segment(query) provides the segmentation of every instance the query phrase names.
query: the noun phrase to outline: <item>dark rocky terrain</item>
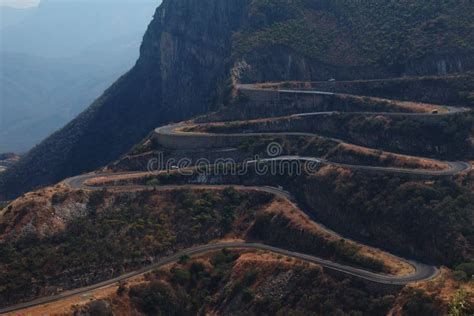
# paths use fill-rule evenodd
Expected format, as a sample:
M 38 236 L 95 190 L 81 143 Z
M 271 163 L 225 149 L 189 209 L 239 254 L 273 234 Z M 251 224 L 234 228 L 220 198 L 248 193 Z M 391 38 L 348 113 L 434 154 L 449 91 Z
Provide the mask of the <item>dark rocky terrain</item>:
M 436 75 L 472 70 L 473 66 L 472 28 L 473 4 L 469 1 L 418 2 L 407 5 L 404 1 L 363 3 L 346 0 L 341 2 L 300 0 L 284 1 L 243 0 L 229 1 L 206 0 L 202 1 L 179 1 L 163 1 L 146 33 L 137 65 L 111 87 L 88 109 L 66 126 L 45 140 L 26 155 L 18 165 L 0 177 L 0 196 L 12 198 L 33 188 L 56 182 L 68 176 L 91 170 L 107 163 L 126 151 L 155 127 L 170 121 L 178 121 L 204 112 L 221 104 L 228 94 L 230 81 L 313 80 L 379 78 L 408 75 Z

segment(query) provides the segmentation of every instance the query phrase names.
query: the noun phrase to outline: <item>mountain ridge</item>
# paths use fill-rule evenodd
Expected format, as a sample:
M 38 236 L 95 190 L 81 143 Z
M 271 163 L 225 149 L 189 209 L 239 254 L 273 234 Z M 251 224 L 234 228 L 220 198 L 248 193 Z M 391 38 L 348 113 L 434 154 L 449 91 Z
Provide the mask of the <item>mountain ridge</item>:
M 5 198 L 10 198 L 34 188 L 61 180 L 65 177 L 92 170 L 118 157 L 159 125 L 192 117 L 219 106 L 231 89 L 231 72 L 235 81 L 248 82 L 267 81 L 384 78 L 408 75 L 441 75 L 474 69 L 473 48 L 468 44 L 456 41 L 474 27 L 468 20 L 474 11 L 473 4 L 468 1 L 420 4 L 413 15 L 405 16 L 407 10 L 401 10 L 404 0 L 389 4 L 376 0 L 376 10 L 368 4 L 354 9 L 354 3 L 348 0 L 337 2 L 300 0 L 271 2 L 259 0 L 219 1 L 215 0 L 195 1 L 188 0 L 168 1 L 159 6 L 143 40 L 140 57 L 135 67 L 122 77 L 89 108 L 64 128 L 51 136 L 25 156 L 20 163 L 0 177 L 0 191 Z M 347 31 L 350 24 L 357 30 L 370 31 L 384 25 L 383 19 L 374 20 L 368 19 L 381 12 L 391 17 L 386 28 L 366 40 L 388 37 L 390 41 L 362 47 L 350 40 L 353 34 Z M 374 60 L 348 65 L 338 62 L 338 55 L 353 48 L 354 54 L 346 58 L 353 60 L 372 56 Z M 420 51 L 412 58 L 404 53 L 415 44 L 420 44 Z M 416 30 L 420 42 L 412 42 L 405 34 Z M 321 25 L 330 27 L 327 32 L 312 33 L 307 30 L 314 30 Z M 424 17 L 423 24 L 428 27 L 412 29 L 420 17 Z M 432 42 L 433 34 L 447 34 L 438 42 Z M 392 50 L 396 56 L 387 60 L 383 54 Z M 294 43 L 306 43 L 310 46 L 298 47 Z M 321 47 L 313 45 L 321 40 L 325 44 Z M 328 62 L 324 56 L 331 56 L 333 65 Z M 308 47 L 319 49 L 307 52 Z M 385 47 L 386 43 L 392 43 L 393 47 Z M 315 36 L 306 41 L 308 34 Z M 364 19 L 365 12 L 371 13 Z

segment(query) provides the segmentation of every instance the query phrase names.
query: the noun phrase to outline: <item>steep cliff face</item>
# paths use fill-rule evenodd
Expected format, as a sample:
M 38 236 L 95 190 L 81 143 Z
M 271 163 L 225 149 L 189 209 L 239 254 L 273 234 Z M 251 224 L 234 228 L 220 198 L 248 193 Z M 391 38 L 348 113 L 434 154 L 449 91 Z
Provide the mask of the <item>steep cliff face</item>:
M 474 33 L 472 23 L 474 19 L 474 4 L 468 0 L 452 0 L 409 3 L 403 0 L 362 2 L 351 0 L 173 0 L 165 0 L 157 11 L 144 37 L 140 58 L 134 68 L 121 78 L 84 113 L 31 151 L 16 167 L 11 169 L 0 178 L 0 197 L 13 197 L 32 188 L 57 181 L 65 177 L 93 169 L 112 160 L 131 147 L 154 128 L 170 121 L 178 121 L 202 113 L 222 101 L 230 79 L 245 81 L 310 80 L 380 78 L 407 75 L 442 75 L 454 72 L 463 72 L 474 69 Z
M 232 32 L 239 24 L 246 6 L 246 0 L 219 1 L 213 0 L 186 0 L 172 1 L 168 0 L 163 2 L 157 11 L 144 37 L 139 60 L 129 72 L 122 77 L 84 112 L 62 129 L 51 136 L 36 147 L 0 179 L 0 198 L 10 198 L 35 187 L 56 182 L 68 176 L 91 170 L 108 162 L 127 150 L 155 127 L 170 121 L 178 121 L 206 111 L 212 103 L 215 95 L 215 88 L 224 76 L 231 47 Z
M 213 103 L 216 93 L 216 88 L 225 78 L 227 74 L 226 70 L 230 62 L 230 54 L 233 32 L 240 26 L 248 0 L 226 1 L 206 0 L 202 1 L 190 0 L 165 1 L 158 10 L 144 38 L 140 57 L 137 66 L 142 72 L 157 78 L 155 86 L 150 86 L 150 92 L 160 96 L 160 104 L 165 119 L 182 119 L 206 111 Z

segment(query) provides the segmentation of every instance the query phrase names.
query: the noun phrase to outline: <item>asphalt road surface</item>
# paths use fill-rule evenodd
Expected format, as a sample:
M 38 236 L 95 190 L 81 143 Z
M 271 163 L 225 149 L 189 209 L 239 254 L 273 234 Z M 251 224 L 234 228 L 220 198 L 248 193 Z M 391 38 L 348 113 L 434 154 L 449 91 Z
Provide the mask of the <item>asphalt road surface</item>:
M 267 251 L 317 264 L 329 269 L 362 279 L 381 284 L 396 285 L 403 285 L 413 282 L 428 280 L 438 275 L 439 271 L 436 267 L 398 258 L 410 264 L 416 269 L 413 274 L 405 276 L 398 276 L 379 274 L 345 265 L 309 255 L 295 252 L 263 244 L 255 243 L 237 242 L 233 243 L 217 243 L 198 246 L 183 250 L 169 257 L 162 258 L 152 264 L 130 273 L 86 287 L 65 292 L 55 296 L 41 298 L 36 300 L 1 309 L 0 314 L 19 310 L 56 301 L 111 285 L 155 269 L 170 263 L 178 261 L 181 256 L 185 255 L 194 256 L 227 248 L 250 249 Z M 464 162 L 445 162 L 448 168 L 441 170 L 409 169 L 343 164 L 313 157 L 284 156 L 265 160 L 295 160 L 340 166 L 345 168 L 426 176 L 453 176 L 471 169 L 471 165 Z M 133 175 L 141 172 L 125 172 L 109 174 L 87 174 L 67 179 L 63 181 L 72 188 L 86 190 L 95 190 L 119 188 L 126 189 L 146 189 L 163 190 L 189 188 L 229 187 L 217 185 L 212 186 L 198 185 L 174 185 L 155 187 L 140 185 L 115 186 L 106 184 L 95 186 L 88 186 L 85 181 L 98 177 L 113 177 L 119 175 Z M 439 116 L 455 114 L 470 111 L 464 108 L 443 107 L 444 111 L 437 113 L 426 113 L 358 112 L 362 115 L 413 116 Z M 176 128 L 184 126 L 181 124 L 173 124 L 155 129 L 155 133 L 163 135 L 178 135 L 182 137 L 212 137 L 213 134 L 175 132 Z M 253 187 L 233 186 L 242 189 L 263 191 L 287 198 L 291 201 L 292 197 L 288 192 L 279 189 L 268 187 Z M 280 133 L 246 133 L 245 136 L 278 136 L 285 135 L 308 136 L 321 136 L 309 133 L 287 132 Z M 333 93 L 320 91 L 298 90 L 273 90 L 282 93 L 333 95 Z M 296 116 L 331 115 L 338 112 L 312 112 L 292 114 Z M 237 89 L 257 91 L 262 89 L 254 85 L 239 85 Z M 243 134 L 217 134 L 221 137 L 239 137 Z M 337 139 L 327 138 L 339 142 L 343 142 Z
M 460 161 L 455 161 L 451 162 L 447 161 L 440 161 L 432 159 L 420 157 L 408 156 L 409 157 L 433 160 L 433 161 L 446 164 L 447 168 L 438 170 L 422 169 L 414 169 L 390 167 L 359 165 L 339 163 L 320 158 L 295 156 L 284 156 L 268 159 L 266 161 L 277 160 L 316 161 L 322 164 L 332 165 L 357 170 L 384 172 L 400 174 L 417 175 L 421 176 L 434 177 L 441 176 L 439 177 L 454 176 L 471 170 L 471 164 Z M 297 136 L 322 137 L 316 134 L 297 132 L 248 133 L 242 134 L 233 133 L 231 134 L 219 134 L 187 132 L 177 132 L 176 129 L 183 127 L 183 124 L 179 123 L 165 126 L 155 129 L 155 134 L 178 136 L 184 140 L 187 137 L 195 137 L 212 138 L 214 136 L 234 138 L 232 137 L 240 137 L 244 135 L 247 137 L 267 137 L 290 136 Z M 325 138 L 338 142 L 342 142 L 341 140 L 333 138 Z
M 401 174 L 406 174 L 414 176 L 443 177 L 448 176 L 453 176 L 470 170 L 472 166 L 468 163 L 460 161 L 449 162 L 430 159 L 434 161 L 445 164 L 447 168 L 440 170 L 416 169 L 374 166 L 358 165 L 339 163 L 323 159 L 312 157 L 287 156 L 285 157 L 278 157 L 273 160 L 288 160 L 311 161 L 317 160 L 319 163 L 353 169 Z M 314 133 L 294 132 L 271 132 L 215 134 L 211 133 L 201 133 L 177 131 L 175 130 L 186 125 L 182 123 L 176 123 L 154 129 L 156 134 L 166 136 L 179 136 L 183 141 L 187 137 L 199 137 L 208 138 L 212 143 L 212 136 L 219 137 L 238 138 L 243 136 L 248 137 L 267 137 L 290 136 L 297 136 L 322 137 L 340 143 L 344 143 L 344 141 L 339 139 L 328 137 L 324 137 Z M 420 113 L 376 112 L 351 112 L 352 114 L 367 115 L 402 116 L 433 117 L 443 117 L 443 116 L 470 112 L 470 109 L 462 107 L 443 106 L 426 104 L 426 106 L 431 106 L 436 109 L 444 110 L 435 114 L 428 112 Z M 259 91 L 272 91 L 280 93 L 310 94 L 321 95 L 338 95 L 330 92 L 310 90 L 300 90 L 280 89 L 262 88 L 257 84 L 239 84 L 236 88 L 240 90 Z M 292 114 L 293 117 L 299 117 L 325 115 L 332 115 L 341 112 L 335 111 L 327 111 L 323 112 L 318 112 L 300 113 Z M 429 158 L 413 157 L 414 158 L 428 159 Z
M 163 258 L 154 263 L 136 271 L 131 272 L 112 279 L 108 280 L 89 286 L 69 291 L 53 296 L 47 297 L 1 309 L 0 313 L 6 313 L 28 308 L 65 299 L 73 296 L 90 292 L 131 278 L 153 270 L 168 264 L 178 261 L 182 255 L 194 256 L 223 249 L 244 249 L 263 250 L 302 260 L 303 261 L 318 264 L 328 269 L 337 271 L 363 279 L 382 284 L 397 285 L 404 285 L 408 283 L 417 281 L 428 280 L 434 277 L 438 274 L 438 270 L 434 267 L 425 265 L 418 265 L 414 274 L 408 276 L 402 277 L 375 274 L 367 271 L 343 265 L 316 257 L 262 244 L 254 243 L 219 243 L 215 244 L 208 244 L 187 249 L 177 253 L 169 257 Z

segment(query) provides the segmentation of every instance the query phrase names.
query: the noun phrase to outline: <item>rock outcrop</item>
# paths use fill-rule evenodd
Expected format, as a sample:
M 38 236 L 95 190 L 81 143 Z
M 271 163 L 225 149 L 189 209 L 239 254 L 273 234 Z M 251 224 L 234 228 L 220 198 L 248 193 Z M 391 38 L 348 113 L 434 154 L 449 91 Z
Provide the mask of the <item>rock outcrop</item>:
M 165 0 L 158 9 L 144 37 L 139 60 L 134 67 L 113 85 L 84 112 L 74 120 L 33 149 L 13 168 L 0 177 L 0 199 L 11 198 L 37 187 L 53 183 L 66 177 L 92 170 L 118 157 L 150 132 L 153 128 L 171 121 L 178 121 L 203 113 L 225 102 L 229 94 L 231 82 L 243 81 L 311 80 L 381 78 L 409 75 L 443 75 L 456 72 L 465 72 L 474 69 L 472 17 L 474 6 L 471 1 L 455 1 L 406 4 L 405 1 L 362 3 L 346 0 L 338 2 L 324 0 L 316 1 L 208 0 Z
M 155 127 L 168 122 L 182 120 L 207 111 L 212 104 L 216 95 L 216 88 L 225 77 L 226 65 L 229 61 L 232 33 L 240 24 L 247 0 L 220 1 L 212 0 L 188 1 L 171 1 L 167 0 L 159 7 L 145 35 L 141 49 L 141 55 L 135 66 L 114 84 L 84 112 L 71 122 L 30 151 L 16 166 L 4 174 L 0 180 L 0 200 L 11 198 L 37 187 L 53 183 L 69 176 L 92 170 L 116 158 L 145 136 Z

